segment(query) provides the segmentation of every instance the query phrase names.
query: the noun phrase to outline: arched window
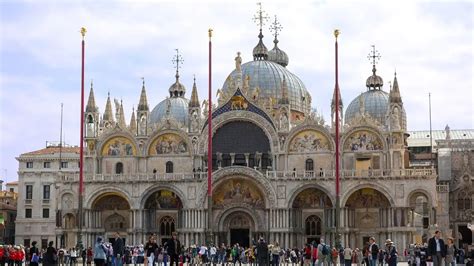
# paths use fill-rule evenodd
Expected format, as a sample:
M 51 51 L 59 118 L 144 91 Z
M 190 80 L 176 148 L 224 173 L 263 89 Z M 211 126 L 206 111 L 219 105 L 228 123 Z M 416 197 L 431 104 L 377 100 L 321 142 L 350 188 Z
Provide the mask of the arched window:
M 167 161 L 169 162 L 166 162 L 166 173 L 173 173 L 173 163 L 171 161 Z
M 470 210 L 472 207 L 472 200 L 471 196 L 468 192 L 467 190 L 462 190 L 458 195 L 458 209 L 459 211 Z
M 305 225 L 305 231 L 307 236 L 316 236 L 321 235 L 321 220 L 318 216 L 314 215 L 310 215 L 306 220 Z
M 118 174 L 123 174 L 123 163 L 119 162 L 118 162 L 115 167 L 115 173 Z
M 307 159 L 305 165 L 305 170 L 308 171 L 314 171 L 314 163 L 312 159 Z
M 160 221 L 160 233 L 162 237 L 171 237 L 172 232 L 176 231 L 175 230 L 175 222 L 173 218 L 169 216 L 164 216 Z

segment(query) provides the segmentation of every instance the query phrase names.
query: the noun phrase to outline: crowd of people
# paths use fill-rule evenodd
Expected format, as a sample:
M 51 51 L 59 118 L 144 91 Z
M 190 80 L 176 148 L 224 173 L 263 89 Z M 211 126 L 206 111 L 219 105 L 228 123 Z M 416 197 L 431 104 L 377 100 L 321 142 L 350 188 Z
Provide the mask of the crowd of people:
M 343 247 L 337 248 L 325 243 L 322 238 L 318 244 L 314 241 L 307 244 L 303 247 L 290 249 L 281 247 L 278 242 L 268 243 L 261 236 L 258 241 L 252 240 L 251 247 L 243 247 L 238 244 L 230 245 L 221 244 L 217 245 L 212 244 L 192 245 L 185 248 L 178 239 L 176 233 L 172 233 L 172 238 L 163 243 L 157 243 L 157 235 L 151 235 L 146 243 L 135 246 L 126 246 L 119 233 L 115 233 L 115 238 L 112 244 L 104 241 L 102 237 L 97 238 L 94 246 L 81 251 L 74 248 L 56 250 L 51 241 L 46 250 L 38 250 L 35 240 L 31 247 L 15 246 L 0 246 L 0 266 L 27 265 L 36 266 L 40 263 L 44 265 L 57 265 L 72 266 L 77 265 L 79 257 L 83 265 L 115 266 L 130 265 L 161 266 L 173 266 L 209 264 L 230 265 L 242 264 L 257 265 L 304 265 L 319 266 L 340 265 L 395 266 L 399 261 L 399 255 L 411 266 L 436 266 L 473 265 L 472 254 L 466 254 L 465 250 L 456 247 L 452 238 L 448 238 L 446 245 L 441 237 L 441 232 L 436 231 L 435 235 L 424 245 L 412 244 L 400 255 L 392 240 L 387 239 L 384 245 L 378 245 L 374 237 L 370 237 L 368 243 L 361 249 L 357 248 Z

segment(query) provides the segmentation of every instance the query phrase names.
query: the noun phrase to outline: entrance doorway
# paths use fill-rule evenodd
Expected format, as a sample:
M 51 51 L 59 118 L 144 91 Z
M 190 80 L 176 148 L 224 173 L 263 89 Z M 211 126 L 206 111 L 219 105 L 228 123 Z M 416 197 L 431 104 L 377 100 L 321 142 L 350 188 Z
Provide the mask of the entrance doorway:
M 231 238 L 230 240 L 230 244 L 233 245 L 237 243 L 242 247 L 249 247 L 249 233 L 250 233 L 249 229 L 230 229 L 230 234 Z

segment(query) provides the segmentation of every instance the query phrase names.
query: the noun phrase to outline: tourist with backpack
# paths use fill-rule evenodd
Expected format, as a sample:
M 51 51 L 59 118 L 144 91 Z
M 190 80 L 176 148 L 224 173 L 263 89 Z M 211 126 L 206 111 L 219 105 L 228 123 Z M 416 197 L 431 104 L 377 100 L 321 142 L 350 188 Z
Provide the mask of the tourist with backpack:
M 317 246 L 318 250 L 318 260 L 317 265 L 320 266 L 322 265 L 327 266 L 326 256 L 328 256 L 330 252 L 329 251 L 329 247 L 324 243 L 324 239 L 322 237 L 320 240 L 320 244 Z

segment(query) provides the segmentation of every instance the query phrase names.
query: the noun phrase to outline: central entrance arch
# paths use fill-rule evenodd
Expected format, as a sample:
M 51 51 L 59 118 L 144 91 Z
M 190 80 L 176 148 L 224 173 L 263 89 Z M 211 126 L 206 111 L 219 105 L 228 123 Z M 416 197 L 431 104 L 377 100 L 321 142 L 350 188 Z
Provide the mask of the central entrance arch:
M 228 226 L 229 236 L 229 242 L 231 245 L 238 244 L 243 247 L 249 247 L 250 244 L 251 232 L 255 231 L 255 227 L 252 218 L 246 213 L 237 211 L 228 216 L 224 223 L 227 228 Z

